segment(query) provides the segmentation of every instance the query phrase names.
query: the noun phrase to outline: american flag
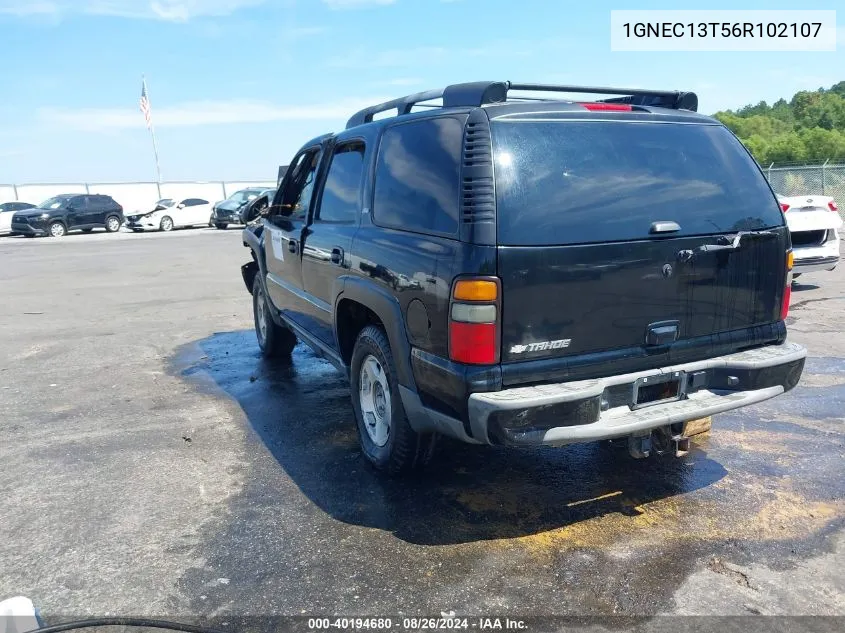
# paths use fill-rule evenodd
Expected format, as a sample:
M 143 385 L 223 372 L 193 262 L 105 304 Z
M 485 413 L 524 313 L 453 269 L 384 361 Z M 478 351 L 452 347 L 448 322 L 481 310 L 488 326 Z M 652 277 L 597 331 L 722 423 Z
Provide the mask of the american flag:
M 145 79 L 142 79 L 142 90 L 139 105 L 140 105 L 140 109 L 144 116 L 146 124 L 148 129 L 151 129 L 152 125 L 151 116 L 151 105 L 147 93 L 146 84 Z

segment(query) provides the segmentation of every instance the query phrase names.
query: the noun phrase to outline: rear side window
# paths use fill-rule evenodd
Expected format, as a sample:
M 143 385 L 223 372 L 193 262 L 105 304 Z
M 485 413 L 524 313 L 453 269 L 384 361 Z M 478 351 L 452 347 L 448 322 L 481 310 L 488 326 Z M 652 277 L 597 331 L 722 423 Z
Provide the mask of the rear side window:
M 410 122 L 393 126 L 387 129 L 382 136 L 377 163 L 374 191 L 373 216 L 378 225 L 418 232 L 452 235 L 457 233 L 459 209 L 460 161 L 463 133 L 463 121 L 454 117 L 441 117 Z
M 88 196 L 88 202 L 89 208 L 93 210 L 104 210 L 109 209 L 113 206 L 110 198 L 103 196 L 96 195 L 94 196 Z
M 682 228 L 672 235 L 695 235 L 759 229 L 783 224 L 782 216 L 764 177 L 737 139 L 721 125 L 671 124 L 595 121 L 496 121 L 492 123 L 496 179 L 498 242 L 507 245 L 550 245 L 647 239 L 653 221 L 674 221 Z
M 316 221 L 341 223 L 355 221 L 360 210 L 360 196 L 364 167 L 364 145 L 360 141 L 339 146 L 332 155 L 331 161 L 317 214 Z

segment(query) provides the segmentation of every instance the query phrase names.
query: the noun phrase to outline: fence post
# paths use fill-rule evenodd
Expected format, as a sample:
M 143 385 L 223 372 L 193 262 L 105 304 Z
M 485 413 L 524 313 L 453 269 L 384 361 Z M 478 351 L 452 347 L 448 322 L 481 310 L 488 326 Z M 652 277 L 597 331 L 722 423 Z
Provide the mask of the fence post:
M 87 182 L 85 183 L 84 183 L 86 194 L 90 194 L 89 184 Z
M 156 182 L 157 192 L 158 199 L 160 200 L 162 199 L 161 192 L 161 185 L 160 181 L 157 180 Z
M 828 158 L 822 166 L 822 195 L 826 195 L 826 167 L 829 161 L 829 159 Z
M 767 178 L 771 183 L 771 170 L 773 166 L 774 163 L 772 161 L 769 166 L 767 170 Z
M 15 201 L 19 201 L 17 186 L 18 185 L 14 184 L 11 186 L 13 187 L 14 197 Z

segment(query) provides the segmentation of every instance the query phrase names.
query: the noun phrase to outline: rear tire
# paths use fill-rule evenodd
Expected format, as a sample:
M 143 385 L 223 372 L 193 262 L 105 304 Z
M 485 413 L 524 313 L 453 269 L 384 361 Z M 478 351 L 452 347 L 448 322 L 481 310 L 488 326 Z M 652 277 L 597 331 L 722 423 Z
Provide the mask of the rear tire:
M 351 388 L 352 402 L 362 451 L 369 462 L 377 469 L 391 475 L 398 475 L 421 469 L 429 462 L 434 453 L 436 434 L 420 434 L 414 431 L 409 423 L 402 404 L 394 363 L 388 339 L 384 331 L 377 326 L 367 326 L 358 335 L 352 355 L 351 368 Z
M 64 237 L 67 232 L 65 225 L 62 222 L 56 221 L 51 223 L 49 227 L 49 235 L 52 237 Z
M 296 336 L 288 329 L 275 323 L 271 316 L 269 306 L 260 280 L 256 277 L 253 283 L 253 305 L 255 330 L 261 354 L 265 358 L 289 357 L 297 342 Z
M 172 219 L 168 216 L 163 216 L 160 222 L 160 230 L 165 232 L 169 232 L 174 228 Z
M 107 232 L 112 233 L 119 231 L 121 225 L 120 218 L 116 216 L 110 216 L 106 218 L 105 224 L 105 228 Z

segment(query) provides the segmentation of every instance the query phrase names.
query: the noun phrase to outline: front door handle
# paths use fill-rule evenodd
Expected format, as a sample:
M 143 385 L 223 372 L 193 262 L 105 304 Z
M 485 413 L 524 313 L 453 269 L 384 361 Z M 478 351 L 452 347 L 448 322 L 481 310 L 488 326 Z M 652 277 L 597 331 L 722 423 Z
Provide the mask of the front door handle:
M 331 252 L 331 259 L 332 263 L 339 265 L 343 265 L 344 256 L 344 252 L 342 248 L 338 247 L 334 247 Z
M 296 240 L 292 239 L 290 239 L 288 243 L 288 249 L 290 253 L 294 253 L 294 255 L 297 251 L 297 244 Z

